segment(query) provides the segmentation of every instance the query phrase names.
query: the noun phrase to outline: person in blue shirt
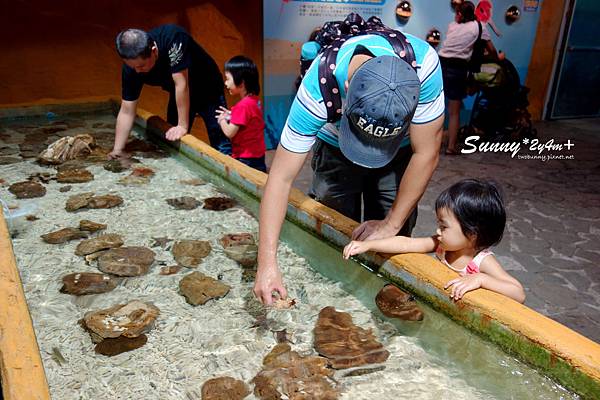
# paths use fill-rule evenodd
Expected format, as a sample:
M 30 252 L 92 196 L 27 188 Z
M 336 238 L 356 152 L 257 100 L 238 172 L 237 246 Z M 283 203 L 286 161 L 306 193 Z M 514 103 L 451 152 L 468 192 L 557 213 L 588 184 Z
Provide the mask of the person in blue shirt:
M 438 162 L 444 111 L 444 100 L 441 70 L 436 52 L 426 42 L 411 35 L 405 35 L 414 53 L 415 65 L 410 65 L 396 53 L 387 39 L 373 33 L 348 38 L 336 51 L 335 61 L 328 65 L 337 84 L 333 90 L 338 90 L 342 100 L 342 108 L 334 110 L 342 115 L 338 123 L 328 123 L 327 108 L 333 105 L 324 99 L 320 88 L 326 81 L 319 74 L 320 55 L 312 63 L 302 81 L 292 105 L 270 171 L 260 208 L 258 268 L 254 289 L 255 296 L 264 304 L 271 304 L 275 297 L 286 298 L 287 294 L 278 265 L 276 256 L 280 232 L 287 208 L 287 203 L 292 184 L 311 149 L 314 153 L 312 163 L 314 174 L 310 195 L 322 203 L 361 223 L 352 234 L 352 240 L 372 240 L 390 237 L 399 233 L 408 236 L 415 224 L 417 203 L 423 194 Z

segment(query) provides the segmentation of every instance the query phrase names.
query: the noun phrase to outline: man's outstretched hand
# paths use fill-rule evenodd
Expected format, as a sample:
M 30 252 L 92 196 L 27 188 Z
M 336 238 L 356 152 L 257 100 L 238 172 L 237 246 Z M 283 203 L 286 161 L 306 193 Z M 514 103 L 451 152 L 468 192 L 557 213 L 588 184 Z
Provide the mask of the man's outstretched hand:
M 113 149 L 106 157 L 110 160 L 122 160 L 130 158 L 131 156 L 130 154 L 122 150 L 115 150 Z
M 271 305 L 275 299 L 287 299 L 287 292 L 283 284 L 281 274 L 277 265 L 272 266 L 266 266 L 262 268 L 259 266 L 257 273 L 253 291 L 258 300 L 265 305 Z

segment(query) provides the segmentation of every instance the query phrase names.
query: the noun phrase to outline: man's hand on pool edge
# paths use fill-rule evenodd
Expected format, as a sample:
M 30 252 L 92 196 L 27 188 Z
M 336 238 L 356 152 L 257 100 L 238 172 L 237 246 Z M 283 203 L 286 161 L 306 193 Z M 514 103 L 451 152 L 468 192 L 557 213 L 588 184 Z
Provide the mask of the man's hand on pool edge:
M 263 305 L 271 305 L 276 298 L 287 299 L 287 292 L 283 284 L 281 274 L 276 264 L 274 267 L 268 267 L 258 268 L 255 282 L 253 290 L 256 297 Z M 273 296 L 273 292 L 278 293 L 278 296 Z
M 178 140 L 182 137 L 187 134 L 187 129 L 181 126 L 174 126 L 167 131 L 165 136 L 168 140 L 173 141 Z

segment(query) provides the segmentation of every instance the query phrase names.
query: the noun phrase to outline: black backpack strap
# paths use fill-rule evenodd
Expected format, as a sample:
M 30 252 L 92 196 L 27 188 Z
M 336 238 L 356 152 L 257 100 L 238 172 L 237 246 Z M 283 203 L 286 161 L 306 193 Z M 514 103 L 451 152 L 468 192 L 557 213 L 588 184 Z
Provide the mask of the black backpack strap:
M 336 66 L 337 56 L 339 50 L 341 46 L 346 40 L 345 38 L 338 38 L 325 48 L 323 52 L 319 55 L 320 59 L 318 67 L 318 76 L 320 89 L 327 112 L 327 122 L 336 122 L 341 118 L 342 110 L 342 104 L 340 92 L 338 84 L 333 72 Z
M 392 46 L 394 51 L 398 56 L 409 64 L 416 72 L 417 68 L 416 56 L 413 49 L 405 35 L 399 31 L 393 30 L 388 28 L 386 29 L 376 30 L 366 33 L 369 34 L 374 34 L 382 37 L 386 39 Z
M 478 41 L 481 40 L 482 34 L 482 26 L 481 22 L 477 20 L 478 28 L 478 35 L 477 39 Z
M 342 110 L 342 103 L 340 91 L 338 83 L 333 73 L 336 66 L 337 56 L 340 48 L 347 39 L 346 37 L 336 39 L 324 48 L 322 53 L 317 57 L 320 57 L 318 72 L 319 86 L 327 112 L 327 122 L 333 123 L 337 121 L 341 118 Z M 416 58 L 412 47 L 406 37 L 400 32 L 386 27 L 382 25 L 377 25 L 375 29 L 371 30 L 368 29 L 356 35 L 348 36 L 351 37 L 368 34 L 374 34 L 385 38 L 391 45 L 395 53 L 402 59 L 412 66 L 416 72 L 417 67 Z M 373 21 L 379 24 L 380 21 Z

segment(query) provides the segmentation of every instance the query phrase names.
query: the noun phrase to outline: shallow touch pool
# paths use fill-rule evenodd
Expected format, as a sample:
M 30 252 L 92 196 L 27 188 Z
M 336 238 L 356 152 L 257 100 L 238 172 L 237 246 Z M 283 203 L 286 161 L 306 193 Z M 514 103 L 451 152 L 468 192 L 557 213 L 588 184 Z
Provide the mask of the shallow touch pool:
M 157 173 L 148 186 L 124 187 L 115 182 L 127 173 L 113 174 L 98 166 L 89 167 L 96 180 L 82 184 L 73 184 L 70 192 L 60 194 L 56 181 L 46 185 L 48 193 L 37 201 L 40 220 L 21 225 L 13 243 L 52 395 L 55 399 L 95 398 L 152 399 L 186 399 L 199 393 L 202 382 L 214 376 L 227 375 L 248 381 L 260 370 L 262 358 L 276 343 L 271 330 L 286 329 L 294 334 L 294 349 L 307 352 L 312 350 L 312 332 L 319 309 L 329 305 L 350 313 L 359 326 L 371 327 L 391 353 L 386 370 L 361 377 L 341 378 L 344 399 L 416 398 L 421 399 L 457 398 L 540 399 L 577 398 L 537 372 L 508 356 L 443 316 L 425 307 L 426 318 L 422 323 L 392 322 L 377 311 L 372 299 L 385 282 L 353 262 L 343 261 L 339 252 L 291 223 L 285 223 L 279 259 L 291 296 L 300 300 L 297 308 L 289 311 L 264 310 L 251 296 L 251 283 L 241 283 L 241 269 L 223 254 L 217 240 L 224 234 L 242 231 L 257 232 L 256 202 L 240 190 L 213 176 L 181 156 L 167 159 L 142 159 L 144 164 L 155 169 Z M 59 294 L 60 278 L 66 273 L 97 270 L 72 253 L 77 242 L 51 246 L 42 242 L 38 235 L 68 226 L 75 226 L 83 218 L 108 224 L 107 232 L 123 234 L 126 245 L 150 245 L 153 237 L 209 240 L 214 249 L 197 270 L 216 278 L 220 274 L 233 289 L 226 297 L 197 307 L 189 306 L 177 292 L 177 283 L 188 271 L 171 276 L 160 276 L 156 265 L 143 277 L 125 279 L 114 291 L 105 294 L 77 297 Z M 86 312 L 133 299 L 151 301 L 161 309 L 161 314 L 144 347 L 112 358 L 96 355 L 89 337 L 76 323 Z M 200 199 L 218 194 L 221 190 L 237 198 L 243 206 L 224 212 L 202 210 L 182 211 L 172 209 L 164 199 L 188 195 Z M 86 191 L 117 193 L 124 198 L 125 204 L 116 209 L 66 213 L 64 203 L 70 195 Z M 28 161 L 2 167 L 2 178 L 11 183 L 25 179 L 33 172 L 53 171 Z M 114 116 L 101 115 L 85 118 L 86 126 L 71 130 L 77 134 L 89 129 L 94 122 L 114 122 Z M 196 188 L 178 182 L 198 175 L 213 182 Z M 170 252 L 154 248 L 158 259 L 171 266 L 174 262 Z M 251 328 L 257 316 L 267 312 L 268 328 Z M 53 347 L 58 349 L 67 361 L 61 365 L 53 357 Z M 0 187 L 0 197 L 16 202 L 6 187 Z M 9 124 L 4 131 L 17 135 Z M 11 126 L 31 124 L 29 120 Z

